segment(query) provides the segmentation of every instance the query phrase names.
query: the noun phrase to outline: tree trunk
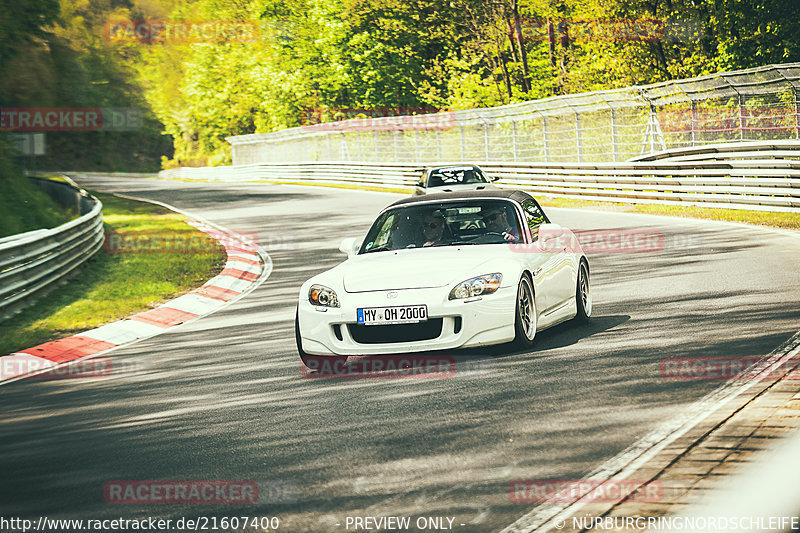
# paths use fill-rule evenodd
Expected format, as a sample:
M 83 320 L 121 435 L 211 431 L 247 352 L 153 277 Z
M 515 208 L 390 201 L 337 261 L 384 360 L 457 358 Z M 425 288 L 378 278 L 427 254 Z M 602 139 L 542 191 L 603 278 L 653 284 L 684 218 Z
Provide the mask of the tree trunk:
M 514 32 L 518 49 L 519 56 L 521 60 L 523 76 L 522 77 L 524 92 L 530 92 L 531 88 L 527 58 L 527 55 L 523 41 L 522 28 L 518 7 L 518 0 L 512 0 L 512 9 L 514 17 Z
M 509 43 L 512 56 L 512 60 L 516 63 L 520 61 L 518 57 L 517 50 L 515 43 L 515 31 L 511 19 L 509 19 L 508 14 L 504 11 L 503 16 L 506 24 Z
M 569 59 L 568 54 L 570 46 L 569 25 L 567 21 L 562 20 L 560 23 L 560 42 L 562 50 L 561 61 L 561 70 L 563 74 L 567 74 L 567 66 Z
M 554 77 L 557 75 L 557 70 L 558 66 L 557 62 L 555 44 L 555 29 L 551 18 L 547 18 L 548 38 L 548 50 L 551 69 Z
M 547 20 L 548 36 L 548 51 L 551 70 L 551 76 L 555 81 L 555 87 L 554 94 L 558 95 L 562 94 L 556 47 L 556 41 L 555 28 L 552 19 L 548 18 Z
M 505 83 L 509 99 L 510 101 L 512 97 L 512 89 L 511 84 L 510 77 L 505 60 L 502 56 L 500 52 L 500 47 L 498 47 L 498 51 L 497 56 L 501 66 L 503 73 Z
M 503 98 L 503 94 L 499 84 L 497 81 L 496 77 L 493 72 L 492 78 L 495 83 L 498 92 L 498 96 L 505 104 L 505 99 Z M 492 55 L 491 59 L 496 71 L 498 65 L 497 62 L 497 55 Z M 510 86 L 506 75 L 504 75 L 504 81 L 507 87 Z

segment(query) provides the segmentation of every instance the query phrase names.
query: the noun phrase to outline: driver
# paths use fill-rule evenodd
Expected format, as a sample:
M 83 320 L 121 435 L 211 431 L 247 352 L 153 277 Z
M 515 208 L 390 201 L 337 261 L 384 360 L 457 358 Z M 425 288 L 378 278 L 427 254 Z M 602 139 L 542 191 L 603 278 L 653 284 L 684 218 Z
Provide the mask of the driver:
M 425 247 L 447 243 L 444 236 L 445 224 L 445 220 L 441 210 L 435 210 L 425 214 L 422 221 L 423 234 L 425 241 L 423 245 Z
M 505 209 L 501 207 L 489 207 L 482 215 L 487 231 L 501 234 L 506 241 L 511 242 L 517 242 L 519 238 L 517 231 L 508 222 Z

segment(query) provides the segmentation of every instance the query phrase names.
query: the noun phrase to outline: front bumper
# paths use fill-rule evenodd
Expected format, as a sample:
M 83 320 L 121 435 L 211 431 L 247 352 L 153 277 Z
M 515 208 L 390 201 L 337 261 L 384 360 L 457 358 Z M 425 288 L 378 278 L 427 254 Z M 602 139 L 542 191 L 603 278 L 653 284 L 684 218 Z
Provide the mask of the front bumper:
M 516 287 L 502 287 L 493 294 L 469 301 L 447 299 L 450 287 L 355 293 L 338 292 L 341 308 L 323 308 L 311 305 L 307 299 L 301 297 L 298 308 L 299 327 L 304 352 L 314 355 L 378 355 L 471 347 L 503 343 L 513 340 L 516 297 Z M 365 332 L 365 328 L 386 328 L 386 326 L 359 326 L 362 330 L 354 335 L 349 326 L 356 325 L 357 308 L 414 305 L 427 304 L 429 322 L 441 320 L 441 330 L 432 331 L 436 324 L 419 324 L 436 337 L 430 339 L 393 342 L 376 341 L 374 332 Z M 387 298 L 389 292 L 398 294 L 395 298 Z M 408 332 L 410 328 L 406 325 L 403 330 Z

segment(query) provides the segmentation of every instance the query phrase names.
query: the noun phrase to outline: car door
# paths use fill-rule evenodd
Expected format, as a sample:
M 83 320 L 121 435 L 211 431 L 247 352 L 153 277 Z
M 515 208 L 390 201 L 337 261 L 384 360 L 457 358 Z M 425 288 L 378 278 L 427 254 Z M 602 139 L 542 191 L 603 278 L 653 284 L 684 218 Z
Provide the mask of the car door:
M 541 208 L 535 200 L 531 198 L 521 204 L 527 225 L 531 235 L 532 242 L 528 249 L 527 257 L 529 270 L 534 274 L 534 289 L 536 294 L 537 310 L 540 315 L 546 315 L 562 307 L 571 293 L 573 274 L 573 269 L 567 249 L 568 243 L 563 239 L 556 239 L 556 249 L 549 245 L 541 249 L 539 230 L 541 226 L 549 221 Z

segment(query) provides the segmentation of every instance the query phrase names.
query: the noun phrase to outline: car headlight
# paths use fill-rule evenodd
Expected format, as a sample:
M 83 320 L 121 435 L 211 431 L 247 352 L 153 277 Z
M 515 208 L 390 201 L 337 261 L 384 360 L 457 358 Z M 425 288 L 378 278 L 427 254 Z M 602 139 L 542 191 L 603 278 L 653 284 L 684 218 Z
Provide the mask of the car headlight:
M 455 286 L 451 291 L 449 295 L 449 300 L 463 299 L 490 294 L 494 293 L 499 287 L 502 280 L 502 274 L 497 273 L 478 276 L 464 281 Z
M 320 285 L 312 285 L 309 290 L 308 298 L 310 303 L 313 305 L 327 307 L 339 307 L 339 303 L 335 291 L 327 287 Z

